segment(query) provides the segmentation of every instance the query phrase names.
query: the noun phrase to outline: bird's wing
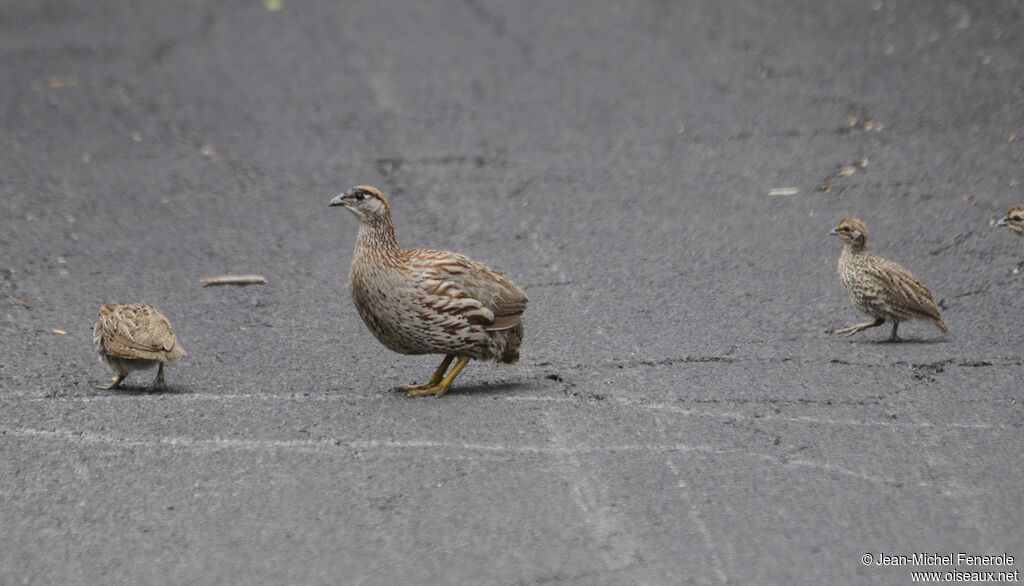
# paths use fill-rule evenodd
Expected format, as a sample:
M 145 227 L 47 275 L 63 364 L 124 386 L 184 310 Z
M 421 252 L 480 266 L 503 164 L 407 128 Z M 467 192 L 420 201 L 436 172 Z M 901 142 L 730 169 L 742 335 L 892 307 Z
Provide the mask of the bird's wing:
M 487 330 L 500 330 L 514 327 L 519 324 L 528 302 L 526 294 L 505 275 L 465 256 L 450 252 L 419 249 L 411 249 L 406 252 L 414 280 L 423 293 L 426 303 L 438 311 L 462 314 L 473 323 L 485 326 Z
M 121 307 L 103 320 L 103 345 L 107 353 L 123 358 L 148 359 L 158 359 L 165 358 L 167 353 L 175 349 L 177 342 L 167 318 L 154 308 L 141 304 L 135 304 Z
M 894 302 L 908 311 L 926 318 L 941 319 L 941 313 L 932 296 L 931 292 L 906 269 L 897 263 L 879 258 L 878 264 L 868 269 L 867 273 L 881 285 Z

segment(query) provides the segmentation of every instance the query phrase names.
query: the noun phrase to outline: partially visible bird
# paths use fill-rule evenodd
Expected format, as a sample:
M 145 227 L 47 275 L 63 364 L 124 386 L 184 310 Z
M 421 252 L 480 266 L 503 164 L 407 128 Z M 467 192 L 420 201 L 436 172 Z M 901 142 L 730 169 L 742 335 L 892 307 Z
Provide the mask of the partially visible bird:
M 116 373 L 110 385 L 97 388 L 106 389 L 118 388 L 132 371 L 148 369 L 158 365 L 158 372 L 151 386 L 152 390 L 165 390 L 164 365 L 174 361 L 185 355 L 185 350 L 177 341 L 167 318 L 152 306 L 140 303 L 130 304 L 106 303 L 99 308 L 99 318 L 93 328 L 93 346 L 100 360 L 109 366 Z
M 1004 227 L 1014 232 L 1019 236 L 1024 237 L 1024 205 L 1019 205 L 1009 210 L 1002 219 L 997 222 L 996 226 Z
M 453 252 L 400 248 L 396 240 L 389 201 L 380 190 L 370 186 L 359 185 L 332 199 L 329 205 L 343 207 L 356 216 L 360 225 L 350 270 L 350 286 L 352 299 L 363 322 L 382 344 L 393 351 L 406 355 L 443 354 L 444 358 L 427 384 L 399 386 L 410 397 L 433 395 L 441 398 L 471 359 L 486 360 L 512 364 L 518 361 L 523 334 L 522 316 L 528 303 L 527 295 L 507 277 L 483 264 Z
M 864 330 L 882 325 L 888 320 L 892 325 L 891 334 L 887 341 L 899 341 L 897 330 L 900 322 L 918 319 L 930 320 L 942 333 L 948 333 L 949 327 L 942 319 L 940 310 L 934 301 L 931 292 L 902 266 L 870 253 L 867 249 L 868 229 L 859 218 L 845 218 L 829 234 L 840 237 L 845 244 L 838 262 L 838 273 L 856 308 L 875 319 L 873 321 L 855 325 L 836 331 L 839 335 L 850 336 Z
M 997 222 L 996 226 L 1004 227 L 1014 232 L 1019 236 L 1024 237 L 1024 205 L 1020 205 L 1010 209 L 1002 219 Z M 1011 271 L 1018 274 L 1024 267 L 1024 261 L 1022 261 Z

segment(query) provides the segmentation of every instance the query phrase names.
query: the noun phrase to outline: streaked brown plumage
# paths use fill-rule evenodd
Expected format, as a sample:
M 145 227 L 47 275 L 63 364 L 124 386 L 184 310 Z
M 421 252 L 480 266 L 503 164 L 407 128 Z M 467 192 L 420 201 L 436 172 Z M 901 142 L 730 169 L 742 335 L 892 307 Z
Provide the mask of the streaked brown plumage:
M 177 341 L 167 318 L 152 306 L 140 303 L 130 304 L 106 303 L 100 307 L 99 318 L 93 328 L 93 345 L 98 357 L 114 371 L 115 375 L 111 384 L 102 389 L 117 388 L 131 372 L 151 368 L 158 365 L 158 371 L 151 388 L 155 390 L 165 389 L 164 364 L 172 362 L 185 355 L 185 351 Z
M 947 333 L 949 329 L 932 297 L 930 291 L 902 266 L 867 252 L 868 229 L 859 218 L 845 218 L 829 233 L 842 239 L 845 245 L 838 263 L 838 273 L 855 307 L 875 319 L 871 322 L 856 325 L 839 330 L 837 334 L 850 336 L 866 329 L 879 326 L 888 321 L 893 324 L 889 341 L 900 341 L 896 331 L 902 321 L 921 319 L 930 320 L 942 333 Z
M 513 363 L 517 362 L 523 334 L 522 317 L 528 302 L 525 293 L 504 275 L 478 262 L 453 252 L 418 249 L 401 249 L 397 243 L 388 199 L 374 187 L 360 185 L 333 199 L 329 205 L 344 207 L 356 216 L 360 225 L 350 270 L 350 288 L 353 301 L 362 320 L 378 340 L 389 349 L 404 354 L 444 354 L 445 358 L 428 383 L 398 387 L 410 396 L 444 395 L 454 379 L 471 359 Z M 445 374 L 454 359 L 457 364 Z

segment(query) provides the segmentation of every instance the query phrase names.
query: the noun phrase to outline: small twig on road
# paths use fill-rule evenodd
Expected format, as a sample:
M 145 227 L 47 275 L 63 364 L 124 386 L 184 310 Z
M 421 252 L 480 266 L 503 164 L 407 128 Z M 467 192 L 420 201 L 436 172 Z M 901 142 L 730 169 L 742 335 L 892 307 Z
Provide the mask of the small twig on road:
M 266 280 L 262 275 L 254 274 L 248 275 L 225 275 L 202 278 L 199 281 L 203 287 L 218 285 L 238 285 L 242 286 L 256 284 L 266 284 Z

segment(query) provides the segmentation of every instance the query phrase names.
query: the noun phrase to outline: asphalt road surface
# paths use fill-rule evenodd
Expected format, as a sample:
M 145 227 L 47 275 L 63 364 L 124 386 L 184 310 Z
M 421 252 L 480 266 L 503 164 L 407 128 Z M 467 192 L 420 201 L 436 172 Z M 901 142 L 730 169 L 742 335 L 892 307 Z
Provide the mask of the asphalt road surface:
M 0 582 L 6 584 L 903 584 L 916 568 L 863 565 L 862 555 L 960 552 L 1018 557 L 1006 570 L 1024 569 L 1024 282 L 1022 241 L 989 223 L 1024 198 L 1024 6 L 1018 1 L 760 0 L 503 2 L 498 0 L 149 2 L 1 1 L 0 14 Z M 522 362 L 514 367 L 472 364 L 444 399 L 409 399 L 391 389 L 427 378 L 437 358 L 400 356 L 383 348 L 361 324 L 345 288 L 357 222 L 326 202 L 357 182 L 375 184 L 391 195 L 401 244 L 461 251 L 511 275 L 530 295 Z M 880 344 L 881 328 L 846 340 L 830 333 L 859 320 L 834 272 L 841 243 L 826 234 L 840 217 L 857 214 L 870 225 L 872 249 L 909 267 L 941 299 L 950 335 L 920 323 L 901 327 L 906 344 Z M 91 327 L 101 302 L 150 302 L 169 316 L 189 356 L 167 370 L 171 393 L 145 393 L 151 372 L 132 376 L 127 392 L 96 391 L 111 375 L 91 352 Z M 266 275 L 265 286 L 200 288 L 201 276 L 251 272 Z

